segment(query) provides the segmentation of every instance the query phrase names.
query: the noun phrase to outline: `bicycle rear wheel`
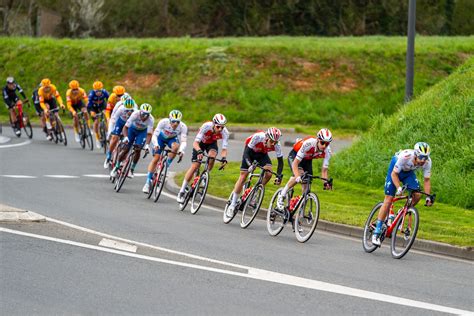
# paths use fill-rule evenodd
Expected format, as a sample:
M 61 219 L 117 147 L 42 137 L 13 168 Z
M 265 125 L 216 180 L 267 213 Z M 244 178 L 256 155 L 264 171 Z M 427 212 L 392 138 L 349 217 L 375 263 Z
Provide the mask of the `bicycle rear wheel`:
M 226 224 L 230 223 L 238 212 L 239 203 L 237 204 L 235 208 L 232 216 L 227 216 L 227 210 L 231 202 L 233 196 L 233 192 L 231 192 L 226 204 L 225 207 L 223 214 L 223 222 Z
M 313 234 L 316 228 L 319 218 L 320 205 L 318 197 L 315 193 L 309 193 L 303 201 L 300 201 L 296 212 L 294 221 L 295 227 L 295 233 L 296 237 L 299 242 L 303 243 L 309 240 Z
M 99 134 L 100 142 L 102 146 L 105 155 L 107 152 L 107 146 L 106 133 L 106 129 L 105 122 L 102 120 L 99 125 Z
M 376 223 L 378 215 L 380 209 L 383 204 L 383 202 L 378 202 L 380 203 L 376 204 L 370 213 L 368 217 L 364 226 L 364 231 L 362 239 L 362 243 L 364 251 L 368 253 L 375 251 L 378 247 L 377 245 L 372 244 L 372 236 L 374 231 L 376 227 Z
M 196 214 L 200 208 L 205 198 L 207 191 L 209 180 L 209 173 L 206 171 L 202 173 L 193 193 L 192 199 L 191 202 L 191 214 Z
M 94 147 L 93 139 L 92 134 L 90 129 L 87 125 L 87 123 L 84 123 L 85 138 L 85 142 L 86 142 L 88 148 L 92 151 L 93 151 Z
M 288 216 L 286 210 L 279 211 L 276 206 L 277 204 L 277 200 L 278 196 L 283 189 L 279 188 L 274 194 L 271 199 L 269 207 L 267 211 L 267 217 L 266 221 L 268 233 L 272 236 L 277 236 L 283 229 L 285 224 L 288 219 L 286 217 Z M 289 199 L 288 194 L 286 200 L 287 204 Z M 286 204 L 286 208 L 289 206 Z
M 407 210 L 405 215 L 400 217 L 395 224 L 392 232 L 391 243 L 391 253 L 393 258 L 399 259 L 406 255 L 412 246 L 415 240 L 418 228 L 419 222 L 419 215 L 417 209 L 412 207 Z
M 57 122 L 56 127 L 59 140 L 65 145 L 63 146 L 67 146 L 67 138 L 65 130 L 63 125 L 60 119 L 58 119 Z
M 33 136 L 33 132 L 31 124 L 28 116 L 24 114 L 23 119 L 23 128 L 27 136 L 31 139 Z
M 79 129 L 80 143 L 81 147 L 84 149 L 86 145 L 86 139 L 85 134 L 84 127 L 82 123 L 81 123 L 77 125 L 79 125 Z
M 187 192 L 185 196 L 185 199 L 183 203 L 178 203 L 179 207 L 180 212 L 181 211 L 185 211 L 184 210 L 189 202 L 189 201 L 191 198 L 193 192 Z
M 253 221 L 257 215 L 260 209 L 261 205 L 263 201 L 265 191 L 263 185 L 259 184 L 260 185 L 255 186 L 250 193 L 246 199 L 245 203 L 243 207 L 240 225 L 244 229 L 248 227 Z
M 160 168 L 160 172 L 157 175 L 156 186 L 155 184 L 154 191 L 154 202 L 157 202 L 160 197 L 162 190 L 164 186 L 167 174 L 168 165 L 167 164 L 166 159 L 163 159 L 162 164 L 162 168 Z
M 115 191 L 118 193 L 121 189 L 125 181 L 128 176 L 129 170 L 130 172 L 131 164 L 133 159 L 133 155 L 129 157 L 128 158 L 125 165 L 122 169 L 119 177 L 116 181 L 116 184 Z

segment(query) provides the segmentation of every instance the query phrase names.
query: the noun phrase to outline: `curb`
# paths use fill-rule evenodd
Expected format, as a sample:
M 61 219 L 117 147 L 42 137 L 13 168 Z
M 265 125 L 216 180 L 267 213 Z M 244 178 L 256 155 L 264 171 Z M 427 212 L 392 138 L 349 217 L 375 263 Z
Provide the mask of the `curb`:
M 474 252 L 472 247 L 460 247 L 433 241 L 420 239 L 416 239 L 412 247 L 412 249 L 430 253 L 465 259 L 472 261 L 474 260 Z M 357 238 L 362 238 L 363 234 L 363 228 L 349 225 L 336 223 L 319 219 L 317 226 L 317 230 L 324 231 Z M 207 194 L 205 198 L 206 204 L 214 207 L 224 209 L 227 200 L 225 199 Z M 168 181 L 165 182 L 165 189 L 171 193 L 176 194 L 178 193 L 180 188 L 178 186 L 175 182 L 175 172 L 169 172 Z M 266 219 L 267 209 L 261 208 L 257 216 L 259 219 Z
M 19 209 L 2 204 L 0 204 L 0 222 L 45 222 L 46 218 L 39 214 L 29 211 Z

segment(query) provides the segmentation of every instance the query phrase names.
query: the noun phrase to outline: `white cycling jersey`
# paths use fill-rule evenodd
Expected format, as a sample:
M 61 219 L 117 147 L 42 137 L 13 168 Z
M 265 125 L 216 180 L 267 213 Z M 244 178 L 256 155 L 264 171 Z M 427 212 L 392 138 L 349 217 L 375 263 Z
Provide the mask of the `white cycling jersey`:
M 323 159 L 323 167 L 328 169 L 329 163 L 330 158 L 332 154 L 330 145 L 327 146 L 324 151 L 319 150 L 317 146 L 318 140 L 316 137 L 311 137 L 311 136 L 300 140 L 296 142 L 293 148 L 296 153 L 296 159 L 300 161 L 304 159 Z
M 398 152 L 394 155 L 397 157 L 397 162 L 395 163 L 394 170 L 396 173 L 400 173 L 402 171 L 406 171 L 404 172 L 420 169 L 420 167 L 423 171 L 423 176 L 426 178 L 430 178 L 431 174 L 431 169 L 432 163 L 430 158 L 428 157 L 427 161 L 425 162 L 423 166 L 419 166 L 414 164 L 415 152 L 413 149 L 407 149 Z
M 213 128 L 214 124 L 213 122 L 205 122 L 201 127 L 195 139 L 196 142 L 201 142 L 205 144 L 210 144 L 215 142 L 219 139 L 222 139 L 222 149 L 226 149 L 228 145 L 229 133 L 229 132 L 225 126 L 220 132 L 216 133 L 213 132 Z
M 179 138 L 180 147 L 178 152 L 184 153 L 187 143 L 187 139 L 188 129 L 185 123 L 181 122 L 179 124 L 175 129 L 171 126 L 169 118 L 165 118 L 160 120 L 153 134 L 152 139 L 152 144 L 157 147 L 158 143 L 158 136 L 162 139 L 170 139 L 175 137 Z
M 141 119 L 140 115 L 140 111 L 134 111 L 130 117 L 128 119 L 125 125 L 129 128 L 133 128 L 138 131 L 140 131 L 147 130 L 147 134 L 153 134 L 154 119 L 152 115 L 150 114 L 148 118 L 144 121 Z
M 277 157 L 282 157 L 283 155 L 280 142 L 278 142 L 274 145 L 267 147 L 265 144 L 266 140 L 265 132 L 258 132 L 254 134 L 247 138 L 245 142 L 247 146 L 255 152 L 258 153 L 265 153 L 265 154 L 272 151 L 275 151 Z

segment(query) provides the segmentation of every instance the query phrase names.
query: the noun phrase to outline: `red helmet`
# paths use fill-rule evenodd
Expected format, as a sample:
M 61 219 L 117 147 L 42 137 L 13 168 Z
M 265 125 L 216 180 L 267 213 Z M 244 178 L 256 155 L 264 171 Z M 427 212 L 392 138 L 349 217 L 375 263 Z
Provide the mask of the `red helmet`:
M 326 128 L 322 128 L 317 134 L 317 138 L 322 141 L 329 142 L 333 141 L 332 140 L 332 133 Z
M 269 127 L 265 133 L 265 136 L 271 140 L 275 142 L 278 142 L 281 136 L 281 132 L 278 128 L 274 127 Z

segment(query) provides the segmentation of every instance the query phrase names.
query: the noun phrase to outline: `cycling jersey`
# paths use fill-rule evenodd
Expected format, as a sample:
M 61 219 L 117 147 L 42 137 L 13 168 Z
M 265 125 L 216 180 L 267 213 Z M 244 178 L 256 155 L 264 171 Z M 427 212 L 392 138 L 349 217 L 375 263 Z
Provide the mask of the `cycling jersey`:
M 114 93 L 113 93 L 109 96 L 106 108 L 105 113 L 106 118 L 110 119 L 112 111 L 113 111 L 116 105 L 120 100 L 121 97 Z
M 330 158 L 332 153 L 329 144 L 324 151 L 319 150 L 317 146 L 319 140 L 315 137 L 309 136 L 298 141 L 294 144 L 293 149 L 296 153 L 295 159 L 299 160 L 324 159 L 323 164 L 323 168 L 328 168 Z
M 61 104 L 63 104 L 63 101 L 58 91 L 57 90 L 55 85 L 51 84 L 49 86 L 45 87 L 43 86 L 39 88 L 38 93 L 39 98 L 40 102 L 40 106 L 45 110 L 47 109 L 45 103 L 50 103 L 47 101 L 51 101 L 55 99 Z
M 43 111 L 42 107 L 41 109 L 38 93 L 38 89 L 35 89 L 33 92 L 32 97 L 32 101 L 36 111 L 37 115 L 42 115 Z
M 130 117 L 128 119 L 125 125 L 129 128 L 132 128 L 138 131 L 142 131 L 146 130 L 148 135 L 149 134 L 153 133 L 153 131 L 154 119 L 152 115 L 148 115 L 150 116 L 144 121 L 141 119 L 140 115 L 140 111 L 134 111 Z
M 426 178 L 430 178 L 431 172 L 431 167 L 432 163 L 430 158 L 428 157 L 427 161 L 421 166 L 416 165 L 414 164 L 415 152 L 413 149 L 406 149 L 396 153 L 395 156 L 397 160 L 393 168 L 396 173 L 418 170 L 420 167 L 423 171 L 423 176 Z
M 105 109 L 107 101 L 109 97 L 109 96 L 108 92 L 104 89 L 100 89 L 102 90 L 97 90 L 103 92 L 100 96 L 96 94 L 96 90 L 91 90 L 89 93 L 88 101 L 89 101 L 87 106 L 90 111 L 94 111 L 94 112 L 98 109 Z
M 10 90 L 7 84 L 3 89 L 3 96 L 4 100 L 8 107 L 9 108 L 13 107 L 19 99 L 16 93 L 17 91 L 22 95 L 23 99 L 26 99 L 26 96 L 23 90 L 19 84 L 14 84 L 17 86 L 12 90 Z
M 225 127 L 220 131 L 216 133 L 213 132 L 214 123 L 212 122 L 205 122 L 201 127 L 195 139 L 196 142 L 201 142 L 204 144 L 209 144 L 217 142 L 218 139 L 222 139 L 222 149 L 226 149 L 228 145 L 229 133 L 226 127 Z
M 277 157 L 282 157 L 283 155 L 280 143 L 278 142 L 274 145 L 267 147 L 265 143 L 266 139 L 265 132 L 258 132 L 246 138 L 245 144 L 256 153 L 262 153 L 267 154 L 268 152 L 275 151 Z
M 173 139 L 179 137 L 180 139 L 180 145 L 179 152 L 183 153 L 186 146 L 188 130 L 187 126 L 182 122 L 180 122 L 176 129 L 173 129 L 168 118 L 165 118 L 160 120 L 154 132 L 152 137 L 152 141 L 155 146 L 159 144 L 159 140 L 166 140 Z
M 88 98 L 83 88 L 79 88 L 77 89 L 68 89 L 66 93 L 67 106 L 68 108 L 71 112 L 75 109 L 74 105 L 84 105 L 88 102 Z

